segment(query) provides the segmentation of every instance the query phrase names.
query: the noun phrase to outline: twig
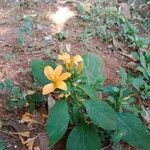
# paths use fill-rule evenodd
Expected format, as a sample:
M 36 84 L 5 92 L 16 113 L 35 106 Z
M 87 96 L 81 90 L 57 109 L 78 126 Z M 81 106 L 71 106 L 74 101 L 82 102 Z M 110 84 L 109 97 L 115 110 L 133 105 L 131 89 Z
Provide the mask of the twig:
M 48 133 L 45 132 L 43 133 L 39 133 L 35 138 L 35 139 L 39 137 L 41 135 L 46 135 Z
M 101 149 L 101 150 L 105 150 L 111 146 L 111 144 L 109 144 L 109 145 Z
M 18 137 L 8 132 L 1 130 L 0 131 L 1 132 L 10 136 L 15 137 L 13 138 L 18 138 Z
M 117 51 L 117 53 L 126 57 L 130 59 L 135 62 L 136 62 L 135 58 L 131 55 L 121 52 Z

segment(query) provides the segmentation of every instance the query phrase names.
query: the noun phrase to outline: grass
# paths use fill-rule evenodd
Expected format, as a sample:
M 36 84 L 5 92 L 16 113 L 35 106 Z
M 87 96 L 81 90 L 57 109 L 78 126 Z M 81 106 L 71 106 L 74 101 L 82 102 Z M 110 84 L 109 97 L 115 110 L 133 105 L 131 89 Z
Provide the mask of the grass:
M 78 8 L 77 6 L 78 11 L 80 14 L 81 19 L 88 23 L 87 24 L 87 25 L 81 36 L 83 43 L 88 50 L 90 50 L 90 45 L 89 47 L 88 40 L 92 37 L 96 37 L 100 39 L 105 42 L 112 42 L 114 37 L 115 38 L 119 41 L 123 41 L 127 45 L 136 49 L 140 49 L 142 50 L 148 47 L 149 41 L 149 39 L 145 37 L 140 36 L 136 20 L 136 18 L 134 19 L 135 14 L 131 14 L 132 18 L 130 19 L 122 12 L 120 10 L 117 3 L 113 1 L 107 6 L 106 7 L 103 0 L 101 1 L 98 0 L 90 6 L 92 7 L 88 9 L 86 7 L 86 3 L 79 3 Z M 142 21 L 139 23 L 142 23 L 143 19 Z

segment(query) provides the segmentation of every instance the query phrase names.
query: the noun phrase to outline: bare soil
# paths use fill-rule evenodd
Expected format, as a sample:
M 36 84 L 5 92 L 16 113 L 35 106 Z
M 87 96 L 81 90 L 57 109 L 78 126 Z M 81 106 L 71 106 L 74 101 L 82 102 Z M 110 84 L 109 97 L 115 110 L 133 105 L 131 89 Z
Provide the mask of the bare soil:
M 47 59 L 50 57 L 46 54 L 46 50 L 50 50 L 52 56 L 56 56 L 62 50 L 66 51 L 66 45 L 71 45 L 71 54 L 82 54 L 87 51 L 83 45 L 80 36 L 85 27 L 80 19 L 76 10 L 76 5 L 77 1 L 72 3 L 68 3 L 64 1 L 59 0 L 52 3 L 40 2 L 39 0 L 37 3 L 27 7 L 25 6 L 20 6 L 16 5 L 12 2 L 6 2 L 3 0 L 1 0 L 0 5 L 0 83 L 6 79 L 12 79 L 16 85 L 19 85 L 24 91 L 29 90 L 33 81 L 30 73 L 30 69 L 31 61 L 35 58 L 43 59 Z M 99 39 L 90 39 L 90 45 L 93 52 L 102 59 L 106 76 L 106 84 L 114 83 L 113 84 L 118 83 L 118 71 L 120 67 L 126 65 L 126 59 L 124 56 L 118 55 L 115 49 L 112 44 L 105 44 Z M 4 93 L 0 93 L 0 120 L 4 118 L 7 124 L 4 128 L 5 131 L 19 131 L 15 126 L 22 127 L 22 125 L 15 123 L 15 125 L 11 122 L 7 123 L 10 119 L 15 122 L 16 122 L 20 119 L 22 114 L 27 110 L 16 110 L 12 112 L 8 112 L 6 109 L 7 98 Z M 21 46 L 19 45 L 17 40 L 18 36 L 17 32 L 19 27 L 24 25 L 24 17 L 27 15 L 31 16 L 32 20 L 32 33 L 27 35 L 25 45 Z M 22 145 L 19 138 L 0 131 L 0 136 L 6 141 L 7 145 L 7 150 L 24 150 L 27 148 L 23 145 Z M 33 137 L 40 133 L 44 133 L 45 131 L 43 126 L 37 125 L 32 131 Z M 66 40 L 60 41 L 56 38 L 56 33 L 62 31 L 68 34 Z M 65 150 L 65 138 L 56 145 L 55 150 Z M 7 60 L 6 57 L 9 54 L 15 56 L 15 59 Z M 51 15 L 53 14 L 57 14 L 56 16 L 59 17 L 55 20 Z M 42 108 L 40 113 L 46 111 L 45 108 Z M 67 14 L 63 14 L 63 16 L 59 16 L 62 12 L 63 10 L 63 13 L 67 12 Z M 46 37 L 49 41 L 48 44 L 45 44 Z M 60 11 L 58 14 L 57 13 L 58 9 Z M 46 148 L 41 150 L 47 150 Z

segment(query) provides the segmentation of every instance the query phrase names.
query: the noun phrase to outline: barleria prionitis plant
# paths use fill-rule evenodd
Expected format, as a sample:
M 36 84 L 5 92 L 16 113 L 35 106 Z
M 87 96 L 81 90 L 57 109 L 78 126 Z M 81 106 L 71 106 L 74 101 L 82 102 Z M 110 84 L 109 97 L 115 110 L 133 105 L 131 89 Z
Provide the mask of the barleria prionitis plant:
M 132 89 L 132 85 L 128 83 L 130 83 L 130 78 L 128 81 L 128 76 L 125 70 L 121 69 L 120 73 L 121 77 L 121 84 L 117 86 L 103 87 L 104 79 L 104 74 L 102 66 L 102 63 L 97 56 L 92 53 L 88 53 L 81 57 L 80 55 L 72 56 L 67 53 L 58 56 L 58 62 L 50 61 L 34 60 L 32 63 L 32 73 L 34 77 L 36 82 L 42 87 L 42 94 L 47 95 L 51 94 L 55 99 L 55 104 L 49 110 L 48 115 L 47 126 L 46 124 L 47 133 L 50 139 L 52 147 L 64 136 L 68 129 L 70 132 L 67 140 L 66 149 L 69 150 L 100 150 L 103 144 L 102 142 L 105 137 L 101 136 L 105 132 L 109 138 L 110 136 L 112 142 L 117 143 L 123 141 L 137 148 L 140 148 L 146 150 L 150 147 L 150 133 L 142 121 L 137 117 L 141 115 L 138 110 L 134 105 L 135 100 L 134 93 Z M 103 92 L 105 92 L 107 101 L 103 101 L 103 100 L 99 95 Z

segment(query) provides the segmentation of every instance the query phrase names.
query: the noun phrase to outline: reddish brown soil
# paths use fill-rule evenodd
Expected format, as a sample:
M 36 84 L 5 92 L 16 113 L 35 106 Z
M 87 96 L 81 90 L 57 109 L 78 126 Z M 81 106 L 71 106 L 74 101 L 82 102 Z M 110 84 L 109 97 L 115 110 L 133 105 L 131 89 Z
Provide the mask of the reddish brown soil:
M 0 82 L 6 79 L 11 79 L 24 90 L 30 89 L 32 82 L 32 78 L 30 74 L 30 66 L 32 59 L 37 58 L 44 59 L 49 57 L 45 52 L 45 50 L 50 49 L 53 56 L 55 56 L 59 53 L 61 49 L 65 50 L 66 43 L 71 45 L 71 54 L 82 54 L 86 52 L 86 50 L 83 45 L 80 39 L 81 33 L 85 27 L 77 25 L 82 21 L 76 16 L 71 18 L 65 22 L 65 26 L 63 27 L 62 31 L 67 32 L 68 36 L 66 40 L 62 41 L 58 41 L 53 30 L 54 24 L 48 19 L 47 12 L 53 12 L 57 10 L 57 6 L 68 7 L 76 14 L 75 3 L 71 4 L 64 4 L 60 1 L 52 4 L 48 3 L 41 2 L 29 8 L 22 6 L 9 5 L 5 2 L 0 2 Z M 91 39 L 90 42 L 92 52 L 96 53 L 103 61 L 104 68 L 106 76 L 106 84 L 114 83 L 114 84 L 118 82 L 118 70 L 120 66 L 125 65 L 125 61 L 123 60 L 121 56 L 117 56 L 114 47 L 110 44 L 106 44 L 102 43 L 99 39 Z M 32 23 L 33 29 L 32 34 L 26 36 L 26 44 L 23 46 L 19 46 L 17 42 L 17 31 L 20 26 L 24 24 L 23 15 L 32 15 Z M 23 111 L 17 110 L 10 113 L 6 110 L 6 104 L 7 98 L 4 93 L 0 93 L 0 118 L 11 118 L 14 120 L 19 120 Z M 0 137 L 3 137 L 7 142 L 7 150 L 22 150 L 26 149 L 21 143 L 18 138 L 14 138 L 6 134 L 0 132 Z M 55 147 L 56 150 L 65 150 L 65 141 L 61 140 Z M 52 35 L 52 42 L 48 45 L 42 45 L 44 37 Z M 37 133 L 45 132 L 43 127 L 35 127 L 36 129 L 32 132 L 33 136 L 37 136 Z M 15 58 L 14 60 L 6 61 L 5 56 L 9 53 L 14 54 Z M 42 29 L 38 29 L 36 25 L 42 25 Z M 6 128 L 6 131 L 10 129 L 11 130 L 13 128 Z M 21 19 L 17 19 L 18 16 Z

